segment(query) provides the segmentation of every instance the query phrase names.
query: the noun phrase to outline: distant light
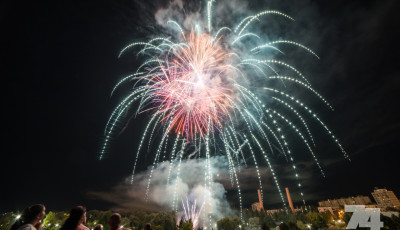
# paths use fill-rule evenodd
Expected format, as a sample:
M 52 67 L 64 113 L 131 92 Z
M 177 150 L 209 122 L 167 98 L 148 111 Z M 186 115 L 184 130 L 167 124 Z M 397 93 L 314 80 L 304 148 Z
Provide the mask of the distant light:
M 15 218 L 18 219 L 22 216 L 20 215 L 19 215 Z
M 55 227 L 58 227 L 59 225 L 60 224 L 56 224 Z

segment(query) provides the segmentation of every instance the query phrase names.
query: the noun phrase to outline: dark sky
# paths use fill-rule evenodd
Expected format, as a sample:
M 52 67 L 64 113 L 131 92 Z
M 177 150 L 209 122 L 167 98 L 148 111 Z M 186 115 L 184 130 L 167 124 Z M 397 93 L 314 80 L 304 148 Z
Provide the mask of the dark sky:
M 112 203 L 93 198 L 89 194 L 94 191 L 106 191 L 122 182 L 131 173 L 133 157 L 143 128 L 144 117 L 131 121 L 124 133 L 114 140 L 111 149 L 102 161 L 98 160 L 104 126 L 111 111 L 123 94 L 110 99 L 110 92 L 117 80 L 137 67 L 139 63 L 134 58 L 117 60 L 119 50 L 131 41 L 143 40 L 152 31 L 156 30 L 153 16 L 159 7 L 166 7 L 166 1 L 147 2 L 120 1 L 56 1 L 46 4 L 35 1 L 16 1 L 1 4 L 1 74 L 3 85 L 3 133 L 0 170 L 1 186 L 0 211 L 17 211 L 32 203 L 44 203 L 52 210 L 64 210 L 78 204 L 86 205 L 90 209 L 105 209 L 116 206 Z M 398 107 L 400 76 L 398 52 L 399 48 L 399 5 L 396 0 L 322 1 L 288 1 L 252 2 L 248 7 L 250 12 L 257 12 L 261 9 L 275 9 L 286 13 L 297 19 L 293 26 L 305 28 L 297 40 L 314 49 L 321 58 L 313 67 L 306 68 L 311 83 L 334 105 L 334 112 L 322 109 L 320 115 L 339 138 L 352 159 L 351 164 L 342 159 L 338 150 L 327 138 L 321 138 L 317 143 L 328 177 L 323 178 L 311 167 L 312 181 L 307 189 L 311 202 L 321 199 L 370 194 L 375 186 L 389 188 L 400 197 L 398 145 L 400 127 Z M 255 195 L 253 188 L 249 188 L 249 197 Z M 144 159 L 142 165 L 150 164 L 150 159 Z M 316 136 L 324 130 L 316 129 Z M 249 204 L 255 200 L 245 200 L 245 204 Z

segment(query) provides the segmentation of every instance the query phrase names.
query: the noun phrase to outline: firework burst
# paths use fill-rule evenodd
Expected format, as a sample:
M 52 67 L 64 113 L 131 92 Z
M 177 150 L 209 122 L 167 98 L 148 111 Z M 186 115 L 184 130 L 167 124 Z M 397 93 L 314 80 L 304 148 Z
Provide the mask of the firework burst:
M 133 165 L 132 182 L 140 154 L 145 151 L 143 146 L 148 142 L 147 153 L 151 149 L 150 143 L 156 139 L 159 143 L 153 152 L 154 160 L 148 181 L 146 197 L 151 186 L 152 171 L 158 163 L 168 158 L 170 164 L 169 174 L 167 184 L 177 184 L 180 176 L 182 159 L 186 159 L 194 148 L 196 156 L 205 158 L 204 186 L 208 189 L 213 180 L 210 157 L 214 155 L 225 155 L 229 168 L 232 185 L 237 187 L 240 206 L 242 211 L 242 200 L 237 168 L 240 164 L 251 164 L 255 166 L 260 188 L 262 192 L 261 176 L 259 167 L 267 166 L 286 209 L 286 203 L 282 193 L 278 178 L 273 168 L 271 155 L 274 151 L 282 154 L 291 165 L 298 182 L 299 193 L 302 198 L 300 175 L 296 166 L 295 155 L 285 134 L 292 133 L 301 140 L 323 175 L 323 170 L 315 153 L 315 145 L 313 136 L 308 124 L 312 119 L 320 124 L 326 131 L 342 152 L 346 159 L 348 156 L 332 132 L 311 108 L 305 102 L 291 94 L 288 85 L 302 88 L 312 96 L 319 98 L 326 106 L 332 109 L 331 105 L 313 88 L 305 76 L 293 66 L 280 59 L 273 58 L 279 56 L 284 57 L 283 47 L 294 46 L 302 49 L 309 54 L 319 58 L 312 50 L 299 43 L 287 40 L 265 41 L 257 34 L 251 31 L 252 25 L 262 17 L 270 15 L 284 18 L 288 21 L 295 21 L 291 17 L 278 11 L 270 10 L 246 17 L 234 28 L 223 27 L 219 29 L 212 28 L 212 5 L 214 1 L 207 1 L 207 19 L 203 26 L 197 25 L 187 31 L 181 28 L 177 22 L 168 20 L 168 24 L 178 32 L 168 37 L 157 37 L 145 42 L 135 42 L 123 48 L 119 55 L 120 58 L 129 51 L 136 50 L 137 54 L 147 58 L 137 69 L 135 73 L 127 76 L 119 81 L 113 89 L 112 94 L 121 84 L 133 82 L 133 89 L 117 106 L 108 120 L 105 131 L 105 141 L 101 151 L 100 160 L 106 152 L 110 141 L 116 131 L 118 123 L 130 113 L 140 114 L 145 112 L 150 116 L 141 138 Z M 172 208 L 177 211 L 179 198 L 176 193 L 172 199 Z M 245 40 L 254 42 L 241 42 Z M 286 74 L 282 75 L 283 69 Z
M 181 220 L 187 221 L 191 221 L 193 226 L 193 229 L 198 229 L 200 222 L 200 215 L 201 215 L 204 204 L 204 201 L 202 204 L 198 204 L 196 199 L 194 202 L 189 201 L 188 197 L 186 197 L 186 201 L 185 203 L 182 199 L 182 206 L 183 212 Z
M 192 29 L 188 36 L 183 36 L 184 43 L 163 52 L 159 58 L 164 57 L 164 60 L 159 60 L 159 70 L 158 74 L 151 74 L 143 77 L 142 81 L 149 82 L 147 95 L 154 113 L 162 115 L 160 122 L 167 121 L 169 124 L 169 131 L 174 129 L 176 134 L 180 133 L 190 141 L 193 140 L 195 133 L 202 137 L 211 132 L 213 132 L 214 128 L 222 127 L 223 122 L 233 106 L 231 102 L 233 100 L 232 95 L 233 91 L 230 86 L 232 83 L 237 70 L 230 63 L 230 57 L 233 53 L 227 53 L 220 45 L 218 41 L 213 41 L 211 36 L 207 34 L 196 35 Z M 153 70 L 149 67 L 148 72 Z

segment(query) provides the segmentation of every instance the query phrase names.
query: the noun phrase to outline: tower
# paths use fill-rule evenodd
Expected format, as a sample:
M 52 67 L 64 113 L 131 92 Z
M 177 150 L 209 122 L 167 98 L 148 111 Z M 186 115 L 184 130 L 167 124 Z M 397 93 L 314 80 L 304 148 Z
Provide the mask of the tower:
M 295 212 L 292 201 L 289 190 L 286 186 L 286 192 L 290 208 L 291 208 L 293 215 Z
M 264 211 L 263 202 L 262 201 L 260 189 L 258 189 L 259 206 L 261 210 L 262 208 Z

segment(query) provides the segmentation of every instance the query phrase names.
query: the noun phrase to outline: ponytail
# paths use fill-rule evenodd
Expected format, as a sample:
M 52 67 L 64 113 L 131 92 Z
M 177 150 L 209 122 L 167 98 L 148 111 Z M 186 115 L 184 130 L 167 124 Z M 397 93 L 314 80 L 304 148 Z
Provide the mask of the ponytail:
M 41 204 L 37 204 L 25 208 L 22 213 L 20 218 L 11 226 L 10 230 L 16 230 L 23 225 L 28 224 L 34 220 L 38 214 L 40 214 L 45 208 L 45 206 Z

